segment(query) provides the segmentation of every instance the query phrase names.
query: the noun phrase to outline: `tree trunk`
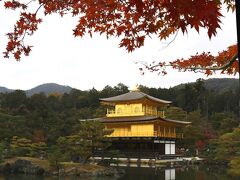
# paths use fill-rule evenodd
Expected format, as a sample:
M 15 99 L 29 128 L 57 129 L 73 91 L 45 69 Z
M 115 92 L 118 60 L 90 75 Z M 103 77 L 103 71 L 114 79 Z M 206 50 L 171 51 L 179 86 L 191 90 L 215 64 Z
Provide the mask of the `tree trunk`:
M 237 97 L 239 97 L 238 102 L 239 100 L 238 104 L 239 118 L 240 120 L 240 43 L 239 45 L 240 41 L 240 17 L 239 19 L 240 15 L 240 2 L 239 0 L 235 0 L 236 6 L 236 18 L 237 30 L 237 34 L 238 50 L 238 63 L 239 67 L 238 65 L 239 71 L 239 85 L 238 90 L 239 94 L 238 92 L 239 96 Z

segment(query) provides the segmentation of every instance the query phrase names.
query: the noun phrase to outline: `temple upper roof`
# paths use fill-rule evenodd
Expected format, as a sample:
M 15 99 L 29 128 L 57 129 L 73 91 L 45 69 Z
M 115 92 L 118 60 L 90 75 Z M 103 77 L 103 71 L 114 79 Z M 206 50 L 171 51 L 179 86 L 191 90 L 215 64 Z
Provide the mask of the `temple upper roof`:
M 104 103 L 104 102 L 107 103 L 115 103 L 126 102 L 133 101 L 142 100 L 146 99 L 159 104 L 167 104 L 165 105 L 172 103 L 171 101 L 168 101 L 156 98 L 139 91 L 130 91 L 130 92 L 120 95 L 108 98 L 103 98 L 99 100 Z

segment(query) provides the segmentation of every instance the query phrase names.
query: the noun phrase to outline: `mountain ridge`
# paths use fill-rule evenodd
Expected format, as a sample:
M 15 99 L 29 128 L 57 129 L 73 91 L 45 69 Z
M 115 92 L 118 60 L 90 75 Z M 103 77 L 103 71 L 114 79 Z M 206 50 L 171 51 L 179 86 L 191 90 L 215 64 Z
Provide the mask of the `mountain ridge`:
M 210 78 L 212 79 L 203 80 L 206 88 L 210 90 L 214 91 L 218 93 L 222 93 L 227 91 L 231 89 L 232 90 L 236 89 L 238 86 L 238 79 L 232 78 Z M 76 89 L 70 86 L 66 85 L 62 85 L 55 83 L 45 83 L 40 85 L 39 85 L 28 90 L 25 90 L 27 96 L 32 96 L 33 94 L 42 93 L 40 92 L 47 94 L 47 95 L 53 93 L 61 93 L 59 94 L 70 93 L 70 92 L 72 89 Z M 8 93 L 14 91 L 18 89 L 11 89 L 1 86 L 0 87 L 0 93 Z M 195 83 L 194 82 L 190 82 L 188 83 L 184 83 L 177 85 L 171 88 L 175 88 L 180 89 L 184 87 L 185 86 L 183 85 Z
M 5 93 L 14 91 L 14 90 L 1 86 L 0 87 L 0 93 Z
M 42 93 L 49 94 L 54 93 L 56 92 L 62 94 L 66 93 L 70 93 L 70 92 L 73 88 L 69 86 L 65 85 L 61 85 L 56 83 L 46 83 L 39 85 L 31 89 L 25 91 L 28 96 L 33 96 L 31 95 L 39 93 L 44 92 Z
M 239 80 L 235 78 L 211 78 L 209 79 L 203 80 L 205 88 L 212 91 L 219 93 L 223 93 L 229 90 L 236 90 L 238 88 Z M 190 82 L 188 83 L 182 83 L 173 87 L 173 88 L 180 89 L 185 88 L 183 87 L 187 84 L 192 84 L 196 82 Z
M 32 96 L 34 94 L 41 93 L 48 94 L 46 95 L 53 93 L 59 93 L 63 94 L 65 93 L 69 93 L 73 88 L 67 85 L 62 85 L 55 83 L 46 83 L 42 84 L 27 90 L 22 90 L 25 91 L 27 96 Z M 9 89 L 5 87 L 0 86 L 0 93 L 7 93 L 12 92 L 18 89 Z M 21 90 L 20 88 L 19 90 Z

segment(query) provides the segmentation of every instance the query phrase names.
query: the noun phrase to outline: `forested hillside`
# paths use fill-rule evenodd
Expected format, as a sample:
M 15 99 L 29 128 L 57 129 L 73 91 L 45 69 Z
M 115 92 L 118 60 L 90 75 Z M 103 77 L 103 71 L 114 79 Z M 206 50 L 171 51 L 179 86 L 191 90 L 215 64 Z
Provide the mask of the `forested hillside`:
M 239 80 L 237 79 L 224 78 L 218 79 L 214 78 L 212 79 L 204 80 L 205 87 L 209 90 L 215 91 L 219 93 L 221 93 L 238 88 L 239 84 Z
M 32 96 L 34 94 L 43 93 L 47 95 L 53 93 L 58 93 L 62 94 L 64 93 L 68 93 L 74 88 L 72 88 L 69 86 L 60 85 L 55 83 L 45 83 L 25 91 L 27 96 Z M 7 87 L 0 87 L 0 93 L 7 93 L 15 91 L 16 90 L 5 88 Z
M 51 93 L 47 95 L 43 93 L 27 96 L 25 91 L 18 90 L 8 93 L 1 93 L 0 98 L 1 116 L 6 118 L 2 118 L 0 126 L 5 127 L 5 122 L 7 127 L 13 129 L 8 136 L 18 135 L 25 136 L 29 138 L 34 138 L 35 134 L 35 131 L 41 130 L 45 139 L 49 142 L 54 143 L 57 137 L 70 134 L 74 131 L 74 126 L 78 124 L 78 120 L 102 116 L 104 116 L 106 112 L 106 107 L 101 106 L 99 102 L 99 98 L 114 96 L 128 92 L 130 88 L 121 83 L 113 87 L 107 86 L 100 91 L 93 89 L 86 91 L 84 91 L 73 89 L 68 93 Z M 207 89 L 204 85 L 205 81 L 197 80 L 196 83 L 186 84 L 181 88 L 174 87 L 169 89 L 163 88 L 149 88 L 144 86 L 140 86 L 141 91 L 158 98 L 172 101 L 172 106 L 182 109 L 186 115 L 185 119 L 189 119 L 188 114 L 195 112 L 199 112 L 201 116 L 205 118 L 218 130 L 220 120 L 216 124 L 214 115 L 221 113 L 236 119 L 238 110 L 238 101 L 239 95 L 237 89 L 231 89 L 222 93 Z M 19 122 L 24 129 L 23 132 L 18 128 L 19 133 L 15 132 L 15 126 L 20 127 L 21 126 L 14 124 Z M 177 118 L 173 115 L 176 112 L 171 112 L 168 117 Z M 1 131 L 9 131 L 5 128 L 1 128 Z M 10 120 L 12 116 L 14 120 Z M 2 132 L 1 135 L 6 134 Z M 210 121 L 214 118 L 213 122 Z
M 58 93 L 62 94 L 67 93 L 71 93 L 69 92 L 73 89 L 69 86 L 65 86 L 54 83 L 45 83 L 47 84 L 43 84 L 35 87 L 26 91 L 26 93 L 28 96 L 32 96 L 34 94 L 41 93 L 45 93 L 47 95 L 53 93 Z
M 237 88 L 238 88 L 238 79 L 230 78 L 220 78 L 222 79 L 216 78 L 209 78 L 211 79 L 203 80 L 204 84 L 204 87 L 208 90 L 213 91 L 219 93 L 223 93 L 227 91 L 233 90 Z M 185 84 L 180 84 L 176 86 L 173 87 L 177 89 L 182 89 L 187 84 L 194 84 L 192 83 L 183 83 Z
M 106 112 L 106 107 L 100 105 L 99 98 L 114 96 L 129 92 L 129 88 L 121 83 L 113 87 L 107 86 L 100 91 L 93 88 L 87 91 L 73 89 L 68 93 L 51 93 L 47 95 L 43 93 L 34 94 L 27 97 L 26 92 L 19 90 L 7 93 L 0 93 L 0 145 L 10 150 L 3 156 L 13 156 L 15 154 L 21 155 L 31 154 L 29 149 L 23 148 L 20 144 L 28 142 L 30 147 L 35 147 L 37 143 L 45 143 L 44 149 L 52 149 L 58 145 L 62 137 L 74 138 L 73 134 L 80 134 L 82 125 L 80 120 L 104 116 Z M 166 109 L 167 118 L 171 119 L 192 121 L 192 125 L 184 128 L 185 140 L 180 142 L 182 146 L 189 149 L 189 155 L 194 155 L 197 148 L 201 155 L 211 155 L 220 158 L 217 152 L 227 151 L 218 148 L 218 138 L 221 138 L 226 133 L 231 133 L 239 125 L 238 106 L 238 101 L 239 95 L 236 88 L 232 88 L 223 92 L 210 90 L 205 87 L 205 81 L 198 80 L 194 83 L 186 84 L 181 88 L 149 88 L 144 86 L 140 86 L 141 91 L 158 98 L 173 101 L 172 106 Z M 16 151 L 11 150 L 11 147 L 17 147 L 21 148 Z M 63 141 L 67 144 L 68 138 Z
M 0 93 L 5 93 L 15 91 L 10 89 L 9 89 L 5 87 L 1 87 L 0 85 Z

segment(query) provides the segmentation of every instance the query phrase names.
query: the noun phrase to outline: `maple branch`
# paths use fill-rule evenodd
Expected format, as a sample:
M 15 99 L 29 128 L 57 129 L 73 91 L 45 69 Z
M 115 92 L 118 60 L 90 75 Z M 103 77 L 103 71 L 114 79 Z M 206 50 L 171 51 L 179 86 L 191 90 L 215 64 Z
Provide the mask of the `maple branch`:
M 24 44 L 24 40 L 27 33 L 27 30 L 25 30 L 23 34 L 21 40 L 20 38 L 20 43 L 21 41 L 24 47 L 25 45 Z
M 207 29 L 209 38 L 216 35 L 218 27 L 220 29 L 220 19 L 222 15 L 220 11 L 223 4 L 221 1 L 206 1 L 206 3 L 197 3 L 194 1 L 185 2 L 185 0 L 173 1 L 156 1 L 134 0 L 98 0 L 94 1 L 86 0 L 79 1 L 73 0 L 26 0 L 25 5 L 19 0 L 8 0 L 4 3 L 5 9 L 14 9 L 20 8 L 24 11 L 20 15 L 20 21 L 18 21 L 16 25 L 17 29 L 11 34 L 15 36 L 12 38 L 8 35 L 9 40 L 5 54 L 5 57 L 9 57 L 8 54 L 14 54 L 18 52 L 14 59 L 20 59 L 19 54 L 23 53 L 23 49 L 19 49 L 19 43 L 23 43 L 25 35 L 32 35 L 37 29 L 41 19 L 36 17 L 39 10 L 42 7 L 45 16 L 54 13 L 60 14 L 62 16 L 70 12 L 74 16 L 79 16 L 80 19 L 74 31 L 73 35 L 81 37 L 87 33 L 92 34 L 92 32 L 106 33 L 107 37 L 114 36 L 121 37 L 119 47 L 125 47 L 128 52 L 132 51 L 143 46 L 145 41 L 145 37 L 155 34 L 159 36 L 160 40 L 165 40 L 175 33 L 175 36 L 166 47 L 174 41 L 177 35 L 176 31 L 180 30 L 184 33 L 188 33 L 188 26 L 191 29 L 195 28 L 198 32 L 200 27 Z M 229 8 L 233 7 L 233 0 L 227 0 L 223 2 L 226 3 Z M 32 13 L 32 8 L 27 13 L 27 9 L 30 4 L 36 7 L 36 11 Z M 181 64 L 175 63 L 175 67 L 179 65 L 178 69 L 181 69 Z M 32 22 L 27 23 L 26 19 Z M 196 63 L 192 63 L 197 67 Z M 214 65 L 219 63 L 214 62 Z M 204 63 L 208 65 L 210 63 Z M 187 66 L 192 66 L 191 64 Z
M 36 0 L 30 0 L 29 2 L 25 4 L 27 6 L 34 1 Z
M 228 62 L 221 66 L 211 66 L 201 67 L 197 67 L 191 66 L 193 67 L 187 67 L 184 69 L 199 70 L 210 70 L 214 71 L 219 70 L 224 70 L 228 68 L 236 61 L 237 61 L 238 55 L 239 54 L 235 54 Z M 172 66 L 174 65 L 169 65 Z M 181 68 L 180 66 L 179 68 Z
M 180 70 L 184 69 L 185 70 L 190 70 L 195 71 L 199 70 L 202 71 L 207 70 L 214 71 L 221 70 L 225 70 L 230 67 L 231 67 L 234 62 L 240 60 L 236 60 L 238 59 L 238 53 L 236 53 L 229 61 L 221 66 L 213 66 L 199 67 L 195 66 L 187 67 L 183 67 L 173 62 L 173 63 L 166 64 L 165 62 L 156 64 L 157 65 L 148 65 L 141 62 L 139 63 L 142 64 L 147 70 L 151 70 L 149 71 L 154 72 L 162 70 L 162 73 L 165 74 L 165 67 L 172 67 Z M 139 69 L 142 71 L 142 68 Z
M 174 38 L 169 42 L 168 42 L 166 46 L 162 48 L 162 50 L 168 47 L 176 40 L 179 30 L 179 28 L 174 36 Z
M 40 5 L 35 12 L 35 16 L 37 14 L 40 9 L 43 5 L 44 4 L 40 4 Z

